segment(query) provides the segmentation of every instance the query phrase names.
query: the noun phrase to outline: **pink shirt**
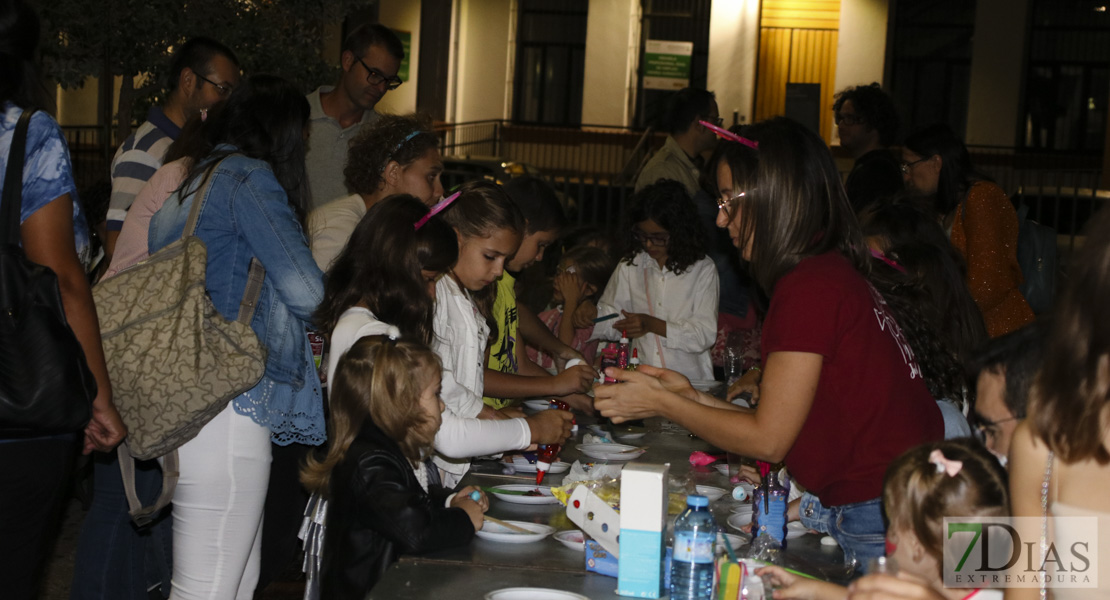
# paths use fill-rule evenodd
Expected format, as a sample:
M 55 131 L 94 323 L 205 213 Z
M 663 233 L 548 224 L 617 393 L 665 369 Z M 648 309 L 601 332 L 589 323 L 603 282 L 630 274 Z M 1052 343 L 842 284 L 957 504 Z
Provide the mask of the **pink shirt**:
M 593 331 L 593 326 L 576 329 L 574 338 L 570 346 L 583 355 L 587 364 L 593 364 L 598 344 L 597 340 L 590 341 L 590 337 Z M 537 317 L 557 336 L 563 313 L 562 306 L 538 313 Z M 554 368 L 554 360 L 549 356 L 530 346 L 526 348 L 529 359 L 544 368 Z
M 148 257 L 148 231 L 150 222 L 153 216 L 163 205 L 169 196 L 180 187 L 192 165 L 192 161 L 187 158 L 182 158 L 162 166 L 141 189 L 127 213 L 116 245 L 112 261 L 103 278 L 106 279 L 132 266 Z

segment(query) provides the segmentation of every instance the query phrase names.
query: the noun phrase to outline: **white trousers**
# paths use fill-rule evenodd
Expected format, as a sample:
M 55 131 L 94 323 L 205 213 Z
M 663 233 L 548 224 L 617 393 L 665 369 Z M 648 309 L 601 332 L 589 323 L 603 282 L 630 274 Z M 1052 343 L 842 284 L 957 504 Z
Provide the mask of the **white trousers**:
M 173 571 L 171 600 L 251 600 L 258 581 L 263 512 L 269 478 L 271 455 L 269 429 L 240 414 L 229 404 L 219 415 L 205 426 L 196 437 L 179 448 L 180 477 L 173 500 Z

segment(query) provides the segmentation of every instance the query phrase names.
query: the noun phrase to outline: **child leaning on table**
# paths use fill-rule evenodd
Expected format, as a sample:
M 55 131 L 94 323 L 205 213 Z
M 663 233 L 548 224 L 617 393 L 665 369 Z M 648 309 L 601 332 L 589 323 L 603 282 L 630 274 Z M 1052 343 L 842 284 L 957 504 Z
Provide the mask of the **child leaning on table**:
M 440 364 L 435 354 L 420 342 L 398 340 L 399 330 L 390 326 L 389 335 L 363 336 L 339 360 L 331 386 L 328 453 L 321 459 L 310 456 L 301 474 L 302 482 L 310 492 L 318 493 L 328 502 L 319 583 L 321 599 L 363 599 L 384 571 L 403 554 L 418 554 L 467 544 L 482 525 L 489 501 L 479 489 L 468 486 L 455 494 L 439 485 L 438 471 L 427 463 L 444 406 L 440 398 Z M 477 490 L 478 501 L 470 498 Z
M 588 364 L 593 364 L 598 342 L 590 339 L 594 326 L 592 309 L 614 270 L 615 263 L 604 250 L 590 246 L 577 246 L 569 250 L 561 257 L 553 283 L 552 303 L 556 307 L 540 312 L 537 316 L 560 340 L 582 354 Z M 527 350 L 529 358 L 545 369 L 555 369 L 554 358 L 530 346 Z
M 1001 600 L 1001 590 L 948 588 L 944 586 L 941 571 L 944 539 L 943 526 L 945 517 L 1001 517 L 1010 515 L 1007 477 L 997 460 L 979 443 L 969 438 L 923 444 L 908 451 L 889 465 L 884 482 L 883 505 L 889 521 L 886 537 L 886 554 L 898 571 L 898 575 L 876 574 L 864 576 L 846 588 L 831 583 L 799 577 L 773 565 L 755 571 L 777 588 L 774 593 L 775 600 L 863 600 L 873 598 L 903 598 L 917 600 Z

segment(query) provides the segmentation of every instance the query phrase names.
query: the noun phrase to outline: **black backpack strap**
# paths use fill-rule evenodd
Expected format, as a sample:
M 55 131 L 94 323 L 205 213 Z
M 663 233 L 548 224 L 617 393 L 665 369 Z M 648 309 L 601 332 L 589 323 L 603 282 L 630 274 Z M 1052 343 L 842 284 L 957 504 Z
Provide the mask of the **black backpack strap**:
M 14 130 L 6 170 L 1 202 L 3 206 L 3 221 L 4 227 L 0 228 L 0 246 L 11 244 L 19 245 L 21 239 L 20 228 L 21 223 L 20 219 L 22 203 L 23 170 L 25 161 L 26 141 L 30 121 L 35 110 L 24 110 L 20 117 Z

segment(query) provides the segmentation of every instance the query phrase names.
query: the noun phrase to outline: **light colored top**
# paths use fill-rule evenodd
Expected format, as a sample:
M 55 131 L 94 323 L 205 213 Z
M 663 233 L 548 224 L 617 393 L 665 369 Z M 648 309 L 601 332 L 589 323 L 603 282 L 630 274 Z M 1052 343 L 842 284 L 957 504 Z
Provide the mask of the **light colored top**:
M 148 231 L 151 218 L 163 205 L 168 197 L 181 186 L 191 167 L 192 161 L 186 157 L 171 162 L 158 169 L 137 195 L 126 215 L 115 249 L 112 261 L 104 276 L 107 279 L 149 257 L 148 248 Z
M 650 332 L 632 341 L 632 347 L 637 349 L 642 363 L 674 370 L 688 377 L 694 385 L 708 386 L 714 382 L 710 350 L 716 339 L 719 285 L 718 275 L 712 259 L 703 256 L 680 275 L 666 268 L 661 269 L 656 261 L 642 251 L 630 262 L 621 260 L 598 302 L 598 316 L 624 311 L 651 315 L 667 322 L 667 337 L 660 337 Z M 591 339 L 618 341 L 622 333 L 612 327 L 621 318 L 615 318 L 595 324 Z
M 668 136 L 663 146 L 648 162 L 644 167 L 637 178 L 634 188 L 637 192 L 661 179 L 675 180 L 683 184 L 688 194 L 692 197 L 700 188 L 699 180 L 700 171 L 687 154 L 678 145 L 672 136 Z
M 1097 565 L 1092 565 L 1090 570 L 1099 573 L 1098 588 L 1070 588 L 1050 586 L 1052 597 L 1056 600 L 1094 600 L 1110 598 L 1110 551 L 1110 513 L 1098 512 L 1070 505 L 1054 500 L 1050 506 L 1050 514 L 1054 517 L 1095 517 L 1098 521 L 1098 537 L 1097 541 L 1098 555 Z M 1074 561 L 1070 550 L 1075 543 L 1090 542 L 1085 530 L 1077 529 L 1074 524 L 1069 527 L 1057 522 L 1052 526 L 1053 536 L 1052 542 L 1059 552 L 1064 566 Z M 1060 576 L 1069 576 L 1075 573 L 1059 573 Z M 1050 561 L 1049 565 L 1056 565 Z
M 531 431 L 524 419 L 499 420 L 482 420 L 474 418 L 461 418 L 449 409 L 444 411 L 442 423 L 434 442 L 436 451 L 441 455 L 465 458 L 527 447 L 530 443 Z M 330 350 L 327 368 L 328 381 L 333 381 L 336 367 L 341 357 L 362 337 L 374 335 L 386 335 L 389 325 L 381 321 L 368 309 L 356 306 L 348 309 L 341 315 L 330 337 Z
M 342 253 L 354 230 L 367 211 L 365 202 L 359 194 L 352 194 L 327 203 L 309 213 L 306 224 L 310 248 L 317 265 L 321 270 L 326 272 L 338 256 Z
M 436 305 L 433 323 L 435 334 L 433 349 L 441 359 L 442 371 L 441 397 L 447 408 L 444 414 L 451 413 L 459 418 L 473 420 L 484 426 L 481 436 L 470 436 L 460 441 L 465 452 L 458 450 L 449 456 L 466 458 L 448 458 L 440 447 L 437 434 L 437 456 L 433 459 L 442 471 L 459 479 L 469 468 L 469 457 L 477 456 L 526 448 L 531 443 L 531 433 L 527 422 L 522 419 L 496 420 L 476 420 L 483 407 L 485 353 L 489 330 L 488 326 L 467 292 L 459 287 L 450 275 L 439 278 L 436 287 Z M 445 476 L 444 485 L 454 478 Z
M 332 91 L 334 86 L 323 86 L 306 95 L 310 108 L 310 139 L 306 160 L 306 168 L 310 190 L 309 209 L 317 208 L 333 200 L 347 195 L 349 191 L 345 183 L 343 172 L 346 165 L 349 143 L 358 133 L 363 126 L 371 124 L 378 118 L 378 114 L 372 109 L 366 111 L 360 121 L 344 129 L 336 119 L 326 114 L 321 105 L 320 94 Z

